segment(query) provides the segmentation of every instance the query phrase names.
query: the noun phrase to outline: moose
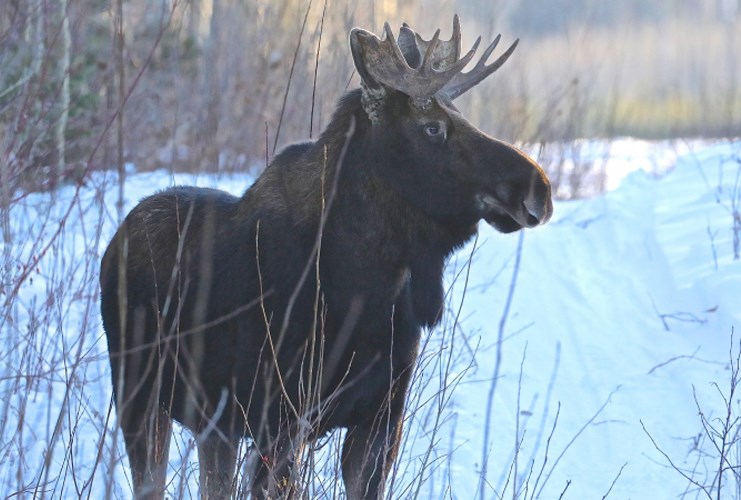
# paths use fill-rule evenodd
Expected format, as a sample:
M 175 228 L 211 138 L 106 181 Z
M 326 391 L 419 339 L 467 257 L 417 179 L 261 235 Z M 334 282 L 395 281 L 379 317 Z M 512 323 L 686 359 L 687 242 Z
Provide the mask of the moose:
M 137 498 L 163 498 L 169 443 L 173 419 L 192 431 L 197 445 L 202 498 L 224 498 L 239 493 L 257 499 L 301 497 L 300 469 L 303 448 L 334 429 L 346 428 L 340 459 L 347 499 L 383 499 L 385 483 L 400 446 L 405 403 L 423 329 L 437 325 L 444 307 L 443 273 L 447 258 L 475 235 L 482 219 L 504 234 L 546 223 L 552 215 L 551 187 L 543 169 L 523 152 L 478 130 L 461 115 L 452 102 L 498 69 L 514 51 L 517 41 L 493 62 L 487 63 L 498 42 L 499 35 L 469 72 L 462 71 L 472 59 L 481 39 L 461 57 L 461 27 L 455 15 L 451 40 L 440 40 L 440 29 L 428 41 L 404 23 L 396 39 L 387 22 L 382 38 L 356 27 L 349 34 L 350 49 L 361 86 L 342 95 L 330 123 L 316 140 L 285 146 L 241 197 L 206 188 L 174 187 L 144 198 L 125 218 L 102 257 L 100 280 L 102 317 L 110 356 L 114 397 Z M 238 446 L 247 437 L 250 447 L 244 491 L 235 492 Z

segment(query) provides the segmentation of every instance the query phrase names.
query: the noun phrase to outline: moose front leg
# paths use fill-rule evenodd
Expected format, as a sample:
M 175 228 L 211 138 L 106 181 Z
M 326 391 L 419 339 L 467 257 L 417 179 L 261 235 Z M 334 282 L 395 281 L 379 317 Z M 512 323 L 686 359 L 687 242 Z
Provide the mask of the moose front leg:
M 236 455 L 239 445 L 240 437 L 227 437 L 215 431 L 198 437 L 198 450 L 200 470 L 200 481 L 201 499 L 206 500 L 224 499 L 232 497 L 235 488 L 234 479 L 236 464 Z
M 166 482 L 167 462 L 171 435 L 172 423 L 169 413 L 160 405 L 155 403 L 154 408 L 150 409 L 139 418 L 134 418 L 131 414 L 130 407 L 125 407 L 120 421 L 124 434 L 125 442 L 131 466 L 134 491 L 134 497 L 138 500 L 158 500 L 164 497 Z
M 302 487 L 299 482 L 301 470 L 297 469 L 305 446 L 311 444 L 313 438 L 305 435 L 298 435 L 290 430 L 284 430 L 272 439 L 272 443 L 257 446 L 252 457 L 252 478 L 251 493 L 253 499 L 268 500 L 274 499 L 289 500 L 296 498 L 303 498 Z
M 383 498 L 386 479 L 392 467 L 400 446 L 402 431 L 404 404 L 413 366 L 407 366 L 396 379 L 383 401 L 381 408 L 375 417 L 363 423 L 348 427 L 342 451 L 342 472 L 348 500 L 377 500 Z
M 397 454 L 400 442 L 402 425 L 401 412 L 392 418 L 386 411 L 386 418 L 380 418 L 366 424 L 358 425 L 348 428 L 342 451 L 342 472 L 348 500 L 375 500 L 383 498 L 385 482 Z

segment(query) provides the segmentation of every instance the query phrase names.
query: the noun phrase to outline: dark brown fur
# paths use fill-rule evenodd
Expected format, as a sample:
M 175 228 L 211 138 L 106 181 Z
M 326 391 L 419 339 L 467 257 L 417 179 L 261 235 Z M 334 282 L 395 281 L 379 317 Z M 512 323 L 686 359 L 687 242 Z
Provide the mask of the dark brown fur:
M 317 141 L 288 146 L 240 199 L 216 190 L 188 187 L 172 188 L 144 199 L 129 214 L 106 251 L 101 268 L 102 313 L 111 359 L 114 394 L 132 468 L 136 496 L 162 497 L 171 418 L 182 423 L 197 435 L 201 465 L 201 490 L 204 496 L 221 497 L 232 491 L 236 448 L 241 438 L 250 437 L 258 454 L 251 475 L 253 498 L 294 495 L 292 463 L 303 444 L 336 427 L 348 428 L 342 455 L 342 467 L 348 498 L 379 498 L 399 445 L 404 400 L 416 358 L 421 327 L 436 325 L 443 307 L 442 271 L 447 257 L 473 236 L 482 217 L 505 233 L 544 222 L 550 215 L 550 187 L 541 169 L 517 149 L 488 137 L 467 123 L 449 102 L 437 96 L 427 110 L 416 109 L 404 94 L 388 89 L 380 122 L 369 121 L 357 89 L 343 97 L 329 126 Z M 430 123 L 446 128 L 444 138 L 431 134 Z M 497 202 L 481 203 L 482 194 Z

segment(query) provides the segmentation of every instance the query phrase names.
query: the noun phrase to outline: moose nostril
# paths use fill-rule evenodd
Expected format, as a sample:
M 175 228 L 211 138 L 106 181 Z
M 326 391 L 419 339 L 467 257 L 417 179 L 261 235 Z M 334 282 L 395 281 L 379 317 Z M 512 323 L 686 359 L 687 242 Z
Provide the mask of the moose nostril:
M 544 200 L 540 200 L 533 196 L 529 196 L 522 203 L 527 222 L 529 227 L 533 227 L 547 222 L 550 218 L 552 211 L 552 204 L 549 196 Z
M 523 206 L 526 217 L 527 227 L 532 227 L 536 226 L 540 224 L 543 211 L 539 209 L 538 205 L 531 200 L 526 200 L 523 202 Z

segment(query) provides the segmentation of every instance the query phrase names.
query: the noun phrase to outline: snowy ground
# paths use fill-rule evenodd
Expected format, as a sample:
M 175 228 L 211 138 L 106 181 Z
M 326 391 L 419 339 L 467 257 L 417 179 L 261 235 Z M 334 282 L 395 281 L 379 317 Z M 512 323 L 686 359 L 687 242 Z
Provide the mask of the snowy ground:
M 535 451 L 535 478 L 543 460 L 545 441 L 560 401 L 560 418 L 552 440 L 546 474 L 568 442 L 586 425 L 553 472 L 541 496 L 556 499 L 570 479 L 567 498 L 601 498 L 626 463 L 611 493 L 614 498 L 650 499 L 675 497 L 686 490 L 687 481 L 667 465 L 642 428 L 641 422 L 663 450 L 680 466 L 697 472 L 695 479 L 708 485 L 716 468 L 715 457 L 696 466 L 699 454 L 694 445 L 717 457 L 709 442 L 695 442 L 702 430 L 692 391 L 694 386 L 705 415 L 720 418 L 725 410 L 713 381 L 727 392 L 731 328 L 741 326 L 741 261 L 733 260 L 732 205 L 740 206 L 741 149 L 738 144 L 712 147 L 683 157 L 666 177 L 656 180 L 641 170 L 629 175 L 615 191 L 590 200 L 557 204 L 555 217 L 547 228 L 525 233 L 519 273 L 506 326 L 503 360 L 491 419 L 492 442 L 481 443 L 480 427 L 486 419 L 483 390 L 486 386 L 462 384 L 453 399 L 459 411 L 459 441 L 463 443 L 456 452 L 453 490 L 459 498 L 471 498 L 472 481 L 463 471 L 478 470 L 484 445 L 489 446 L 491 492 L 501 491 L 512 456 L 502 452 L 515 450 L 518 388 L 520 401 L 520 473 L 527 474 Z M 470 319 L 464 322 L 464 331 L 483 332 L 477 369 L 469 378 L 484 379 L 494 371 L 493 349 L 511 273 L 511 265 L 492 283 L 492 272 L 513 259 L 517 241 L 484 228 L 464 308 Z M 522 385 L 518 384 L 522 361 Z
M 449 310 L 442 326 L 431 333 L 422 358 L 398 473 L 391 486 L 393 498 L 524 498 L 577 498 L 658 499 L 708 497 L 669 465 L 668 459 L 711 494 L 721 455 L 703 427 L 693 389 L 702 412 L 717 428 L 725 417 L 731 377 L 730 351 L 738 355 L 741 319 L 741 261 L 734 259 L 733 213 L 741 210 L 741 143 L 685 144 L 677 160 L 676 147 L 662 146 L 655 162 L 647 157 L 647 143 L 625 140 L 598 151 L 612 191 L 591 199 L 556 203 L 554 218 L 547 226 L 518 235 L 501 235 L 482 225 L 478 241 L 460 252 L 449 267 Z M 111 386 L 97 303 L 98 260 L 117 224 L 115 175 L 96 173 L 82 189 L 67 187 L 54 194 L 31 194 L 15 202 L 10 213 L 11 243 L 3 245 L 2 316 L 0 320 L 0 496 L 63 498 L 129 498 L 131 493 L 123 448 L 110 403 Z M 125 186 L 126 211 L 141 197 L 174 182 L 220 187 L 239 195 L 250 181 L 248 177 L 173 176 L 161 172 L 131 175 Z M 195 494 L 195 455 L 188 435 L 174 441 L 171 451 L 172 492 L 184 481 L 187 492 Z M 740 497 L 733 474 L 725 472 L 723 498 Z M 728 452 L 729 465 L 741 464 L 741 447 L 734 445 Z M 739 415 L 738 398 L 730 401 L 733 420 Z M 669 172 L 658 178 L 642 169 Z

